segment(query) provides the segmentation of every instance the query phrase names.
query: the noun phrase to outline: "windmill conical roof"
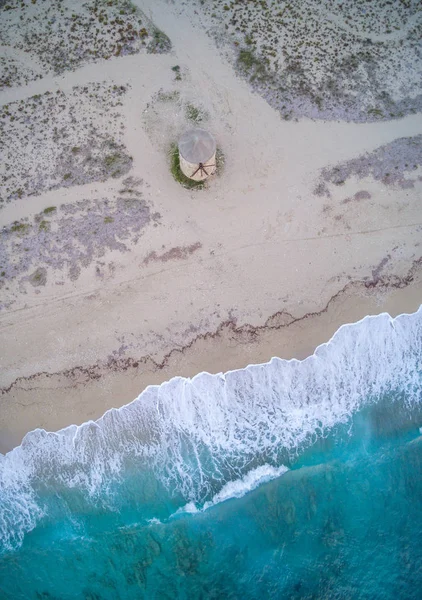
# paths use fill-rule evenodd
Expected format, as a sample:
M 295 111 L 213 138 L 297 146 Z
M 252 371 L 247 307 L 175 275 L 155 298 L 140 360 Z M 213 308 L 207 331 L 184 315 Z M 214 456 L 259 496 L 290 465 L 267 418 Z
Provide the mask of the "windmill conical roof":
M 200 128 L 194 128 L 184 133 L 179 140 L 179 144 L 178 145 L 181 156 L 187 161 L 194 164 L 204 163 L 214 156 L 216 149 L 216 142 L 213 136 L 205 130 Z

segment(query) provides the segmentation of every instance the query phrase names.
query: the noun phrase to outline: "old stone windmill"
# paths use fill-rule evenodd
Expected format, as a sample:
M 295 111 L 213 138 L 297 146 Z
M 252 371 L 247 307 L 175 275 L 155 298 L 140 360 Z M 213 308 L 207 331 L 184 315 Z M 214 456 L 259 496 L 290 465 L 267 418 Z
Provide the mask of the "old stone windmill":
M 186 132 L 180 137 L 178 145 L 180 165 L 181 170 L 186 177 L 196 181 L 202 181 L 206 179 L 216 171 L 216 142 L 213 136 L 208 132 L 201 128 L 195 128 Z

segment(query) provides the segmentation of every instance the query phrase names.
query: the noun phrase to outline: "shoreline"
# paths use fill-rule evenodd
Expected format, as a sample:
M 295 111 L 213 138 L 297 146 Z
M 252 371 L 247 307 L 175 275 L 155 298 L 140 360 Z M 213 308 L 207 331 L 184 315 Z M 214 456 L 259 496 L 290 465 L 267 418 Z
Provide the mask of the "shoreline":
M 416 312 L 421 305 L 422 291 L 422 269 L 416 269 L 411 281 L 402 287 L 369 288 L 363 284 L 351 284 L 336 294 L 321 311 L 287 322 L 277 322 L 280 313 L 269 318 L 263 326 L 242 326 L 238 328 L 232 323 L 222 323 L 217 331 L 198 336 L 186 347 L 171 350 L 162 363 L 158 364 L 149 357 L 133 358 L 114 365 L 94 365 L 90 368 L 78 367 L 57 373 L 38 373 L 18 379 L 8 389 L 3 388 L 0 398 L 2 419 L 0 430 L 0 451 L 3 455 L 20 444 L 26 433 L 38 428 L 55 432 L 72 425 L 78 425 L 101 418 L 107 411 L 120 408 L 132 402 L 150 385 L 159 385 L 176 377 L 192 378 L 203 372 L 212 374 L 245 369 L 248 365 L 268 363 L 273 357 L 302 360 L 312 355 L 318 347 L 328 342 L 341 327 L 360 321 L 366 317 L 386 313 L 393 317 Z

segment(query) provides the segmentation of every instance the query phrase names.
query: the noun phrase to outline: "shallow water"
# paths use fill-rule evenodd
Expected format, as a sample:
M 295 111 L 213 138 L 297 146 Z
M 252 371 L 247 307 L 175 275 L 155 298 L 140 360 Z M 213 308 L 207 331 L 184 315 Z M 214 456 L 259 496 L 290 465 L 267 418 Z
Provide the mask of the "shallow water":
M 130 406 L 109 412 L 97 422 L 51 434 L 38 430 L 27 435 L 21 446 L 0 459 L 0 531 L 2 546 L 0 561 L 0 598 L 60 598 L 107 599 L 129 598 L 419 598 L 422 577 L 422 310 L 393 319 L 384 314 L 340 329 L 330 343 L 319 348 L 314 356 L 302 362 L 273 359 L 270 363 L 216 376 L 202 374 L 190 381 L 180 378 L 149 388 Z

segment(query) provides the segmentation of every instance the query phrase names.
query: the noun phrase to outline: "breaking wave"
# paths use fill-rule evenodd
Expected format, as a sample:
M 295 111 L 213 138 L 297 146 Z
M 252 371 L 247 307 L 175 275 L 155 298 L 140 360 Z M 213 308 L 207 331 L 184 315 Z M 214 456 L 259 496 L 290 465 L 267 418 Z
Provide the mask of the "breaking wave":
M 206 510 L 211 507 L 231 499 L 240 498 L 260 485 L 281 476 L 289 469 L 283 465 L 278 468 L 265 464 L 247 473 L 243 478 L 226 483 L 223 487 L 211 500 L 204 503 L 202 510 Z M 199 511 L 194 503 L 192 501 L 178 510 L 176 514 L 189 513 L 195 513 Z
M 387 314 L 366 318 L 355 324 L 342 326 L 328 343 L 319 346 L 313 355 L 302 361 L 273 358 L 267 363 L 216 375 L 203 372 L 191 379 L 177 377 L 159 386 L 150 386 L 130 405 L 108 411 L 97 421 L 68 427 L 55 433 L 38 429 L 27 434 L 20 446 L 0 458 L 0 539 L 4 550 L 18 548 L 26 534 L 40 523 L 82 511 L 107 509 L 118 511 L 135 500 L 145 521 L 167 518 L 182 508 L 200 510 L 231 497 L 238 497 L 263 482 L 282 474 L 296 456 L 339 423 L 347 423 L 352 415 L 366 404 L 376 402 L 386 394 L 398 389 L 405 402 L 415 403 L 421 399 L 422 325 L 422 306 L 417 313 L 392 318 Z

